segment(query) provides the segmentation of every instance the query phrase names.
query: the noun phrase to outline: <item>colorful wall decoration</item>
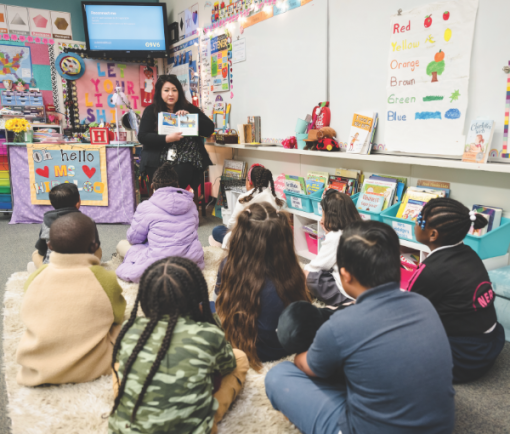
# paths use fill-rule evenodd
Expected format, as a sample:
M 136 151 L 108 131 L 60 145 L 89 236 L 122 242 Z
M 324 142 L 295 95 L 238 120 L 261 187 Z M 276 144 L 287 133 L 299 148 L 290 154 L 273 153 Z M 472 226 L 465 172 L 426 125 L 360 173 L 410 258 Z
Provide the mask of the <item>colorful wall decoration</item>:
M 140 86 L 140 64 L 127 63 L 119 63 L 111 61 L 102 61 L 89 59 L 85 59 L 85 74 L 79 79 L 75 81 L 77 90 L 79 115 L 82 122 L 91 123 L 91 122 L 106 123 L 115 122 L 115 106 L 111 100 L 116 87 L 122 87 L 125 94 L 134 111 L 140 114 L 143 112 L 141 91 Z M 126 107 L 119 107 L 119 116 L 127 111 Z
M 211 38 L 210 42 L 211 48 L 210 47 L 211 57 L 211 71 L 212 83 L 211 90 L 214 92 L 222 92 L 230 90 L 230 66 L 229 58 L 230 60 L 229 51 L 229 37 L 225 34 L 221 34 L 221 35 Z
M 30 82 L 32 75 L 31 52 L 30 47 L 22 46 L 2 45 L 0 47 L 0 81 L 6 80 L 10 80 L 15 83 L 21 80 L 26 83 Z
M 168 74 L 176 74 L 183 87 L 187 100 L 193 102 L 199 100 L 199 70 L 198 66 L 199 54 L 198 44 L 200 38 L 196 37 L 184 43 L 175 44 L 170 50 L 170 57 L 168 61 Z
M 463 133 L 468 102 L 468 89 L 470 65 L 474 28 L 478 6 L 478 0 L 455 0 L 451 1 L 429 4 L 392 17 L 390 25 L 391 37 L 388 47 L 389 51 L 387 87 L 387 112 L 382 116 L 386 123 L 385 142 L 386 151 L 417 154 L 462 155 L 465 139 Z
M 49 192 L 54 186 L 64 182 L 75 183 L 80 193 L 82 205 L 99 206 L 108 206 L 108 187 L 105 146 L 85 145 L 73 146 L 65 145 L 39 145 L 27 144 L 29 173 L 31 189 L 31 203 L 35 205 L 50 205 Z
M 155 86 L 157 79 L 157 68 L 153 66 L 140 65 L 139 81 L 141 98 L 141 107 L 147 107 L 154 102 L 154 96 Z

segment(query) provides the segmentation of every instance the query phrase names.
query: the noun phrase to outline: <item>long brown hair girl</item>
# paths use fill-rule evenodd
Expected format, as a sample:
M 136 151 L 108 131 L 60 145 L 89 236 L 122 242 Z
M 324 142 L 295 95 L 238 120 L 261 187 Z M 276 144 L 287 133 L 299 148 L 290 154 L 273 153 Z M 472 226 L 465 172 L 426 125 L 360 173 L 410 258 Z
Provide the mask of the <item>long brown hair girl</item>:
M 262 366 L 257 351 L 257 319 L 261 311 L 261 293 L 267 278 L 274 284 L 278 296 L 285 307 L 295 301 L 303 300 L 311 301 L 306 288 L 305 276 L 299 264 L 294 247 L 293 234 L 288 214 L 282 211 L 278 212 L 267 202 L 251 204 L 239 215 L 237 225 L 233 230 L 225 265 L 221 274 L 221 282 L 215 308 L 222 322 L 226 338 L 234 346 L 245 352 L 253 368 L 258 369 Z

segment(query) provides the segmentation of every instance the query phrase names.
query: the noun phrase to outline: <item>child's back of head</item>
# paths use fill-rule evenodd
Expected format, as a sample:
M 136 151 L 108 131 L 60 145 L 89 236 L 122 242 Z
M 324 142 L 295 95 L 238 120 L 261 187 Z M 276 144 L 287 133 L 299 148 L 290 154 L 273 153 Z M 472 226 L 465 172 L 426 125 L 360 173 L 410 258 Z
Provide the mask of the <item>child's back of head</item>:
M 339 230 L 343 230 L 350 223 L 361 220 L 359 213 L 350 196 L 349 196 L 334 189 L 328 189 L 326 192 L 324 197 L 321 202 L 321 206 L 323 211 L 323 223 L 325 230 L 329 232 L 331 231 L 335 232 Z
M 153 181 L 153 186 L 154 190 L 161 188 L 168 187 L 172 187 L 179 188 L 178 177 L 177 173 L 170 162 L 166 162 L 162 165 L 155 171 Z
M 210 308 L 207 285 L 201 271 L 193 261 L 179 257 L 169 257 L 156 262 L 146 269 L 141 278 L 137 297 L 130 318 L 121 330 L 113 351 L 112 366 L 116 376 L 115 364 L 122 340 L 137 318 L 138 305 L 140 305 L 145 316 L 149 320 L 128 360 L 125 361 L 123 375 L 111 414 L 115 412 L 124 393 L 129 374 L 140 352 L 147 343 L 158 322 L 164 316 L 168 315 L 168 324 L 156 358 L 145 378 L 132 412 L 132 421 L 136 418 L 137 411 L 150 384 L 170 346 L 173 333 L 179 317 L 188 315 L 195 322 L 201 321 L 216 325 L 215 321 Z
M 63 254 L 68 254 L 95 253 L 98 248 L 98 243 L 96 239 L 96 229 L 94 221 L 87 216 L 78 212 L 74 212 L 65 215 L 55 220 L 50 229 L 50 239 L 48 246 L 52 251 Z
M 49 197 L 51 205 L 56 209 L 68 208 L 72 207 L 79 208 L 80 200 L 80 195 L 77 186 L 73 183 L 63 183 L 58 185 L 57 185 L 50 190 Z
M 260 366 L 255 344 L 257 335 L 256 320 L 260 312 L 260 296 L 266 280 L 272 280 L 279 297 L 285 305 L 298 300 L 310 300 L 306 287 L 305 278 L 295 253 L 293 233 L 288 214 L 282 211 L 277 212 L 273 206 L 266 202 L 250 204 L 239 216 L 230 241 L 227 259 L 221 275 L 221 284 L 216 305 L 218 314 L 221 318 L 226 337 L 232 344 L 246 353 L 253 367 Z
M 272 195 L 275 199 L 277 206 L 281 208 L 284 204 L 284 201 L 278 198 L 276 195 L 272 173 L 270 170 L 260 165 L 253 165 L 249 172 L 247 180 L 247 185 L 249 184 L 253 191 L 251 194 L 239 200 L 242 203 L 247 203 L 251 201 L 255 195 L 262 192 L 264 188 L 270 187 Z
M 390 226 L 378 221 L 356 221 L 347 226 L 342 233 L 337 252 L 337 263 L 339 270 L 343 268 L 357 279 L 360 285 L 366 288 L 371 288 L 388 283 L 400 281 L 400 246 L 398 236 Z

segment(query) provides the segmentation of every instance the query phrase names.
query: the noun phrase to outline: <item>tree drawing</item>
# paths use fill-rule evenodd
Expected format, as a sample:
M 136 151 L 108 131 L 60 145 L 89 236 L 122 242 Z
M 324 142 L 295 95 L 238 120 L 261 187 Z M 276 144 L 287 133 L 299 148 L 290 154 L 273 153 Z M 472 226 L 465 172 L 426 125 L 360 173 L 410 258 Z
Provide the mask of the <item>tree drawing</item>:
M 432 76 L 431 82 L 438 82 L 437 76 L 442 74 L 445 68 L 445 64 L 444 60 L 445 54 L 440 49 L 439 52 L 435 54 L 434 61 L 430 62 L 427 67 L 426 71 L 427 75 Z

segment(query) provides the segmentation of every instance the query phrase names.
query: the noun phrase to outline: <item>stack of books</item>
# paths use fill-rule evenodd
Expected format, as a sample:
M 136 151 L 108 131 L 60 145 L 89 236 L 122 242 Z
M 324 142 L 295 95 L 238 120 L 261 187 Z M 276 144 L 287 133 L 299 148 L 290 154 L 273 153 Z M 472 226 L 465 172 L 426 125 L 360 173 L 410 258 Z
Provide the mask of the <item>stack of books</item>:
M 451 189 L 437 186 L 440 183 L 435 183 L 432 181 L 419 181 L 422 185 L 418 185 L 417 187 L 409 187 L 406 192 L 400 206 L 396 217 L 409 220 L 415 221 L 426 203 L 434 198 L 443 197 L 449 197 Z M 423 185 L 428 183 L 436 184 L 436 186 Z
M 471 228 L 469 234 L 476 236 L 481 236 L 497 228 L 501 225 L 501 221 L 503 210 L 502 208 L 485 206 L 474 204 L 472 209 L 486 218 L 488 222 L 487 226 L 481 229 L 477 229 Z
M 245 179 L 246 175 L 247 166 L 244 161 L 232 160 L 225 160 L 223 170 L 222 176 L 226 177 L 240 180 Z
M 378 113 L 374 112 L 360 112 L 358 113 L 354 113 L 349 138 L 347 149 L 347 153 L 366 154 L 370 153 L 375 132 L 378 120 Z
M 261 117 L 259 116 L 248 116 L 248 124 L 250 125 L 251 129 L 251 138 L 253 142 L 260 143 L 262 142 L 261 131 Z

